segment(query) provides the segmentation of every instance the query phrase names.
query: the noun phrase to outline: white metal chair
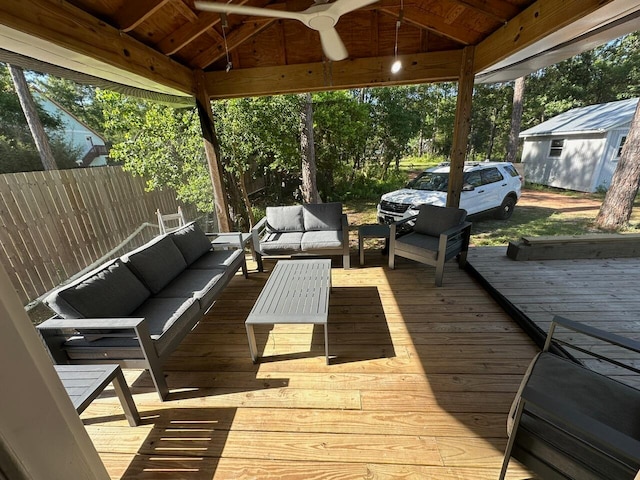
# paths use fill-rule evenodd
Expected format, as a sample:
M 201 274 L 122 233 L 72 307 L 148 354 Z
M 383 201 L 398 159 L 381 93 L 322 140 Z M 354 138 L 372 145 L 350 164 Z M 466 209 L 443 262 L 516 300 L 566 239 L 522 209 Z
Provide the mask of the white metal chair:
M 161 234 L 169 233 L 185 225 L 186 223 L 181 207 L 179 205 L 177 213 L 173 214 L 161 214 L 159 209 L 156 211 L 160 233 Z

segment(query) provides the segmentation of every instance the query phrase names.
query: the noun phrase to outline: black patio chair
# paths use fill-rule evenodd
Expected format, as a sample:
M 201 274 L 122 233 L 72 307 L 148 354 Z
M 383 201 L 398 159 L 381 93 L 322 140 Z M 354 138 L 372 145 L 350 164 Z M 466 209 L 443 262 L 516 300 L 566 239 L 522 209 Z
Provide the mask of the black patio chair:
M 575 344 L 552 338 L 559 326 L 632 352 L 640 353 L 640 342 L 635 341 L 556 316 L 551 325 L 543 351 L 532 362 L 522 382 L 509 416 L 508 425 L 509 439 L 499 480 L 504 479 L 510 458 L 515 458 L 542 478 L 546 479 L 615 480 L 634 479 L 640 470 L 640 391 L 632 387 L 590 369 L 568 358 L 563 358 L 548 351 L 552 341 L 592 356 L 638 375 L 640 370 Z

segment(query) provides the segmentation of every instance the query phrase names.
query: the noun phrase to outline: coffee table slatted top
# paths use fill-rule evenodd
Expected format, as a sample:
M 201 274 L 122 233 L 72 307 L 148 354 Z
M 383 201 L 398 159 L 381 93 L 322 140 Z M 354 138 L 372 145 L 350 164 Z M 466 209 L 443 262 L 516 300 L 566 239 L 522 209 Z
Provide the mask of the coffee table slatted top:
M 308 324 L 323 325 L 326 363 L 329 364 L 327 320 L 328 320 L 329 297 L 331 288 L 331 259 L 321 259 L 319 260 L 282 260 L 277 263 L 267 281 L 245 323 L 247 332 L 251 357 L 255 363 L 258 358 L 258 354 L 254 330 L 254 325 L 275 324 Z
M 249 315 L 249 322 L 255 324 L 290 323 L 323 324 L 327 322 L 329 299 L 329 293 L 331 286 L 331 259 L 321 260 L 285 260 L 277 263 L 266 284 Z

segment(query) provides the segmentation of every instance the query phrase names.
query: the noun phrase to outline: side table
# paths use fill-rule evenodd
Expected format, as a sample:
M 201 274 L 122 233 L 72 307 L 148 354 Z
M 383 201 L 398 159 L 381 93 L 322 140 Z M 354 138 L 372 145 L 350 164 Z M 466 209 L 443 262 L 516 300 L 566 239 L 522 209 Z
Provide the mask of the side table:
M 388 242 L 390 235 L 390 230 L 388 225 L 384 224 L 378 224 L 376 225 L 363 225 L 358 227 L 359 256 L 360 264 L 361 266 L 364 265 L 364 238 L 384 238 Z
M 82 413 L 87 407 L 104 389 L 109 383 L 113 383 L 114 388 L 122 406 L 127 420 L 130 426 L 137 426 L 141 421 L 136 407 L 119 365 L 111 364 L 100 364 L 98 365 L 54 365 L 55 369 L 77 412 Z

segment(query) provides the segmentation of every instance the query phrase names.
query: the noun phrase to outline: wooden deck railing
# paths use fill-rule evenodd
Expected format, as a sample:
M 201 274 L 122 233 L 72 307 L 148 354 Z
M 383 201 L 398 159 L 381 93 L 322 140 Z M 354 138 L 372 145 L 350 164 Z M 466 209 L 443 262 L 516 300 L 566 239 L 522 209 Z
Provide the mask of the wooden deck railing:
M 0 260 L 12 279 L 14 287 L 25 305 L 32 301 L 110 252 L 144 223 L 156 224 L 155 210 L 159 208 L 164 212 L 176 212 L 178 205 L 175 192 L 171 190 L 145 192 L 143 179 L 123 171 L 121 167 L 101 167 L 68 170 L 29 172 L 0 175 Z M 131 249 L 158 234 L 158 230 L 151 226 L 143 229 L 129 245 Z M 195 212 L 188 208 L 188 218 L 194 218 Z

